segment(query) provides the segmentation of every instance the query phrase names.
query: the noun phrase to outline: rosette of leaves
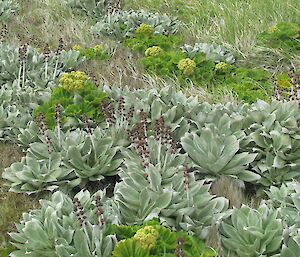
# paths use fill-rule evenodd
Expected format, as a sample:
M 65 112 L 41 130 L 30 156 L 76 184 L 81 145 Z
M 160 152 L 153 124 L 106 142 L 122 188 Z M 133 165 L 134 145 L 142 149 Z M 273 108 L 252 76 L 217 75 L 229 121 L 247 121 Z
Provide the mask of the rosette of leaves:
M 92 31 L 96 34 L 101 35 L 112 36 L 117 39 L 121 40 L 125 38 L 132 37 L 135 33 L 136 29 L 142 24 L 147 24 L 151 26 L 154 30 L 154 34 L 164 34 L 166 35 L 171 34 L 175 34 L 178 30 L 180 24 L 177 19 L 169 17 L 165 14 L 161 14 L 149 12 L 142 10 L 137 11 L 132 10 L 128 11 L 121 11 L 117 13 L 107 15 L 99 21 L 92 27 Z
M 49 160 L 38 160 L 28 155 L 22 158 L 21 162 L 17 162 L 12 164 L 8 169 L 7 167 L 1 176 L 8 181 L 10 187 L 10 191 L 21 193 L 25 192 L 29 194 L 34 193 L 40 192 L 45 190 L 52 191 L 60 187 L 60 186 L 68 191 L 80 183 L 73 171 L 62 166 L 62 156 L 58 152 L 54 152 L 49 155 Z
M 225 62 L 229 64 L 233 64 L 235 61 L 235 59 L 231 52 L 227 50 L 224 46 L 214 44 L 204 43 L 197 43 L 193 46 L 186 44 L 182 47 L 181 48 L 183 52 L 184 52 L 191 58 L 195 57 L 197 53 L 204 53 L 206 57 L 207 60 L 211 60 L 218 63 L 221 62 Z
M 0 22 L 7 22 L 18 10 L 19 9 L 19 5 L 17 1 L 13 0 L 4 0 L 0 2 Z
M 189 125 L 188 118 L 193 107 L 197 105 L 198 102 L 197 97 L 186 97 L 182 91 L 177 92 L 175 88 L 171 87 L 166 87 L 160 90 L 154 89 L 143 89 L 133 90 L 125 87 L 121 89 L 114 87 L 110 89 L 106 88 L 106 92 L 117 102 L 120 97 L 124 98 L 126 111 L 131 107 L 134 109 L 133 124 L 139 122 L 139 114 L 142 109 L 147 115 L 147 125 L 150 135 L 155 123 L 162 116 L 167 126 L 170 126 L 172 135 L 174 139 L 179 140 L 189 129 Z
M 19 249 L 12 253 L 13 256 L 62 256 L 67 257 L 76 256 L 78 257 L 89 256 L 109 257 L 116 241 L 114 236 L 106 235 L 106 223 L 105 223 L 107 210 L 104 193 L 100 191 L 93 195 L 92 197 L 88 191 L 81 191 L 72 199 L 58 190 L 52 196 L 50 200 L 40 200 L 41 208 L 24 214 L 21 223 L 16 225 L 16 232 L 9 233 L 12 239 L 12 244 Z M 104 213 L 104 217 L 99 213 Z
M 12 82 L 17 79 L 24 87 L 24 83 L 29 80 L 33 83 L 45 84 L 46 88 L 47 83 L 57 78 L 63 71 L 66 72 L 74 69 L 82 63 L 84 59 L 81 57 L 79 52 L 70 50 L 71 51 L 62 51 L 58 58 L 59 62 L 57 64 L 57 55 L 53 52 L 51 52 L 49 58 L 45 62 L 45 56 L 34 48 L 30 46 L 26 46 L 26 53 L 24 57 L 24 61 L 20 65 L 19 50 L 22 47 L 17 47 L 10 45 L 4 44 L 0 44 L 0 85 L 6 82 Z M 24 64 L 26 72 L 24 72 L 23 68 Z
M 285 53 L 289 54 L 295 54 L 299 53 L 300 49 L 300 25 L 299 23 L 285 22 L 281 22 L 276 25 L 271 27 L 270 27 L 268 31 L 263 33 L 259 36 L 262 42 L 267 46 L 273 48 L 278 48 L 282 49 Z
M 62 85 L 54 89 L 48 102 L 46 102 L 38 107 L 35 111 L 36 117 L 42 112 L 45 116 L 46 125 L 51 129 L 55 128 L 56 121 L 55 117 L 57 105 L 59 105 L 61 109 L 61 115 L 60 119 L 63 127 L 75 127 L 79 125 L 84 117 L 95 122 L 99 122 L 102 120 L 102 116 L 100 108 L 100 105 L 103 100 L 107 98 L 107 94 L 105 93 L 89 80 L 80 80 L 66 78 L 69 80 L 67 86 Z M 79 85 L 77 86 L 78 81 Z
M 250 125 L 247 130 L 247 134 L 249 134 L 253 142 L 249 146 L 250 151 L 258 154 L 255 160 L 251 165 L 253 170 L 255 170 L 262 178 L 258 181 L 262 186 L 278 185 L 280 186 L 283 182 L 287 182 L 299 177 L 298 168 L 299 170 L 300 147 L 299 142 L 299 127 L 300 115 L 297 102 L 284 102 L 284 103 L 274 100 L 269 104 L 259 100 L 249 111 L 247 119 Z
M 116 246 L 113 251 L 113 256 L 121 257 L 130 256 L 170 256 L 176 256 L 180 253 L 190 257 L 194 256 L 197 257 L 206 256 L 208 257 L 217 256 L 217 254 L 214 250 L 207 247 L 204 242 L 193 236 L 189 235 L 185 232 L 181 231 L 175 232 L 161 225 L 156 220 L 147 222 L 144 226 L 114 226 L 109 227 L 108 232 L 111 234 L 116 234 L 117 238 L 122 239 Z M 149 249 L 149 245 L 151 245 L 152 249 Z
M 32 120 L 32 117 L 30 112 L 27 108 L 14 105 L 10 105 L 5 107 L 0 105 L 0 136 L 1 140 L 10 140 L 16 143 L 18 143 L 17 137 L 20 132 L 21 127 L 22 128 L 26 128 L 28 122 Z
M 296 227 L 294 227 L 288 232 L 290 232 L 287 237 L 284 238 L 282 248 L 280 253 L 280 257 L 297 257 L 299 253 L 300 249 L 300 229 Z
M 92 134 L 88 134 L 84 143 L 81 147 L 75 145 L 68 147 L 66 157 L 64 164 L 69 170 L 74 170 L 77 176 L 83 180 L 83 182 L 88 181 L 97 181 L 101 180 L 106 176 L 113 176 L 117 174 L 117 170 L 123 161 L 122 157 L 119 152 L 120 146 L 113 146 L 114 141 L 112 137 L 108 137 L 97 127 Z
M 83 11 L 87 14 L 93 18 L 101 18 L 106 15 L 108 11 L 112 1 L 106 0 L 67 0 L 67 4 L 71 7 L 73 8 L 77 8 Z
M 239 209 L 234 209 L 230 217 L 223 221 L 220 228 L 222 239 L 223 248 L 229 256 L 235 257 L 247 257 L 268 256 L 272 256 L 280 251 L 280 249 L 283 238 L 282 234 L 283 230 L 282 220 L 278 217 L 278 211 L 272 209 L 263 204 L 256 210 L 244 205 Z
M 300 225 L 300 217 L 299 219 L 300 211 L 300 206 L 299 202 L 300 192 L 300 185 L 298 181 L 294 181 L 286 184 L 282 184 L 280 188 L 272 186 L 266 191 L 266 195 L 268 196 L 268 200 L 265 202 L 272 207 L 278 209 L 279 214 L 281 219 L 284 220 L 289 227 L 296 225 L 298 228 Z
M 183 137 L 181 141 L 183 148 L 187 153 L 191 159 L 193 165 L 202 176 L 209 177 L 213 179 L 223 176 L 229 176 L 240 179 L 244 181 L 257 181 L 261 177 L 248 169 L 249 164 L 253 162 L 257 154 L 246 152 L 240 152 L 240 141 L 236 135 L 230 133 L 223 134 L 218 131 L 212 123 L 211 126 L 208 125 L 196 133 L 188 133 Z
M 170 146 L 162 144 L 151 137 L 148 139 L 149 151 L 149 157 L 141 158 L 133 152 L 128 150 L 124 152 L 125 160 L 124 167 L 121 167 L 120 172 L 121 182 L 116 185 L 115 190 L 115 208 L 119 212 L 121 224 L 141 224 L 145 221 L 150 220 L 154 217 L 158 217 L 167 226 L 194 232 L 199 236 L 205 237 L 207 234 L 207 228 L 222 217 L 228 206 L 228 201 L 223 198 L 216 198 L 209 194 L 209 185 L 204 185 L 204 181 L 196 181 L 192 173 L 188 174 L 184 167 L 186 156 L 177 152 L 170 153 Z

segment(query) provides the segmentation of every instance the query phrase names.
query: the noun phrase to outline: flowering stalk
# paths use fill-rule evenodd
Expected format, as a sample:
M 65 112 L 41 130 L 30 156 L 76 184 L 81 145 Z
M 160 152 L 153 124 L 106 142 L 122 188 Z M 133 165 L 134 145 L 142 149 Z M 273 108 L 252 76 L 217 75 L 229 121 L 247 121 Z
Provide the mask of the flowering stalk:
M 64 45 L 63 40 L 61 37 L 59 40 L 58 50 L 57 48 L 56 55 L 56 60 L 55 67 L 53 75 L 53 81 L 56 77 L 57 70 L 58 68 L 59 58 L 63 49 Z
M 45 79 L 49 78 L 48 77 L 48 63 L 50 56 L 50 51 L 48 43 L 47 45 L 46 43 L 43 53 L 45 64 Z

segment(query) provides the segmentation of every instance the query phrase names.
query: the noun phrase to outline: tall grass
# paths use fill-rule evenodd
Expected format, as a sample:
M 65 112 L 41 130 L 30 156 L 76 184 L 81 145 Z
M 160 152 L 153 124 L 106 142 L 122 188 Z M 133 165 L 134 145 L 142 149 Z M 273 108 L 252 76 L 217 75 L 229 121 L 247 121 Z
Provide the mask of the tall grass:
M 134 8 L 138 9 L 141 5 L 146 9 L 170 13 L 176 16 L 185 23 L 185 28 L 183 32 L 190 41 L 212 41 L 224 44 L 229 44 L 233 47 L 235 51 L 245 57 L 252 52 L 257 43 L 257 38 L 258 34 L 264 31 L 270 26 L 282 21 L 300 21 L 300 1 L 296 0 L 201 0 L 190 0 L 186 1 L 178 0 L 127 0 L 127 8 Z

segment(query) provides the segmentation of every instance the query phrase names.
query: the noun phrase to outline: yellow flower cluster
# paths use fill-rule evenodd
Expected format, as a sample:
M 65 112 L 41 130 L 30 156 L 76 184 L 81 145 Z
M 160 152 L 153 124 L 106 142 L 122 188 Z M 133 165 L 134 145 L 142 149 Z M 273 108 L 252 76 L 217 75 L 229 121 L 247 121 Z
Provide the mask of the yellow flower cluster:
M 151 46 L 153 47 L 148 47 L 150 48 L 146 49 L 145 54 L 145 56 L 158 56 L 162 54 L 163 53 L 163 49 L 158 46 Z
M 73 48 L 73 50 L 78 51 L 80 51 L 82 49 L 80 45 L 74 45 Z
M 96 45 L 95 44 L 94 49 L 96 52 L 101 52 L 103 49 L 101 45 Z
M 277 26 L 273 26 L 268 29 L 268 33 L 271 34 L 277 31 L 278 29 L 278 27 Z
M 145 226 L 145 227 L 138 230 L 134 236 L 134 240 L 138 242 L 144 249 L 150 250 L 154 248 L 156 244 L 156 241 L 159 236 L 159 233 L 151 226 Z
M 196 66 L 196 65 L 195 61 L 189 58 L 185 58 L 185 59 L 180 60 L 178 64 L 178 69 L 182 71 L 185 75 L 192 75 L 194 73 Z
M 141 34 L 147 34 L 149 35 L 154 33 L 154 30 L 152 26 L 144 23 L 143 23 L 136 29 L 136 33 Z
M 278 76 L 277 76 L 276 80 L 278 87 L 282 90 L 289 90 L 291 88 L 291 84 L 290 79 L 288 76 L 280 75 Z
M 226 70 L 228 65 L 224 62 L 220 62 L 215 65 L 215 70 L 220 71 L 225 71 Z
M 70 73 L 63 74 L 61 78 L 60 79 L 60 84 L 62 87 L 68 91 L 73 92 L 78 92 L 83 90 L 85 86 L 85 84 L 89 78 L 84 72 L 78 71 L 73 71 Z

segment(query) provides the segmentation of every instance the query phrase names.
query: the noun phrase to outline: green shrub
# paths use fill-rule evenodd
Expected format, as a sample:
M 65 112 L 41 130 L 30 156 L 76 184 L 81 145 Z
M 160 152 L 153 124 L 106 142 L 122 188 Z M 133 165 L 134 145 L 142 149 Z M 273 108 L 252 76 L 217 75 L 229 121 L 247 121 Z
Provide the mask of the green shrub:
M 100 45 L 95 45 L 94 47 L 84 48 L 78 45 L 73 46 L 73 50 L 78 51 L 80 52 L 80 56 L 84 57 L 88 60 L 107 60 L 110 58 L 110 54 L 107 53 L 104 48 Z
M 167 35 L 155 34 L 135 33 L 133 37 L 126 40 L 125 43 L 131 50 L 143 53 L 150 47 L 157 46 L 161 48 L 165 51 L 174 49 L 174 48 L 179 46 L 181 44 L 182 40 L 179 36 L 175 35 Z
M 204 242 L 200 240 L 196 237 L 192 236 L 187 233 L 182 231 L 174 232 L 167 228 L 160 225 L 158 221 L 153 220 L 148 222 L 142 226 L 119 226 L 113 225 L 108 228 L 108 233 L 116 235 L 118 239 L 123 239 L 115 247 L 113 251 L 113 256 L 118 257 L 122 257 L 139 256 L 143 257 L 148 256 L 178 256 L 179 253 L 183 254 L 188 257 L 210 257 L 217 256 L 217 253 L 212 249 L 207 247 Z
M 269 47 L 275 48 L 279 48 L 289 54 L 293 53 L 295 54 L 299 53 L 300 49 L 300 24 L 298 23 L 286 22 L 282 22 L 272 27 L 270 27 L 268 31 L 261 34 L 260 38 L 265 45 Z
M 45 117 L 46 125 L 53 130 L 56 124 L 56 118 L 57 106 L 61 106 L 61 119 L 62 125 L 65 125 L 67 121 L 73 118 L 75 125 L 84 116 L 88 119 L 98 122 L 102 121 L 102 116 L 100 106 L 103 100 L 107 98 L 107 94 L 99 89 L 89 80 L 88 76 L 81 72 L 72 72 L 74 73 L 65 74 L 61 77 L 59 86 L 53 90 L 50 100 L 37 108 L 35 112 L 36 116 L 43 113 Z

